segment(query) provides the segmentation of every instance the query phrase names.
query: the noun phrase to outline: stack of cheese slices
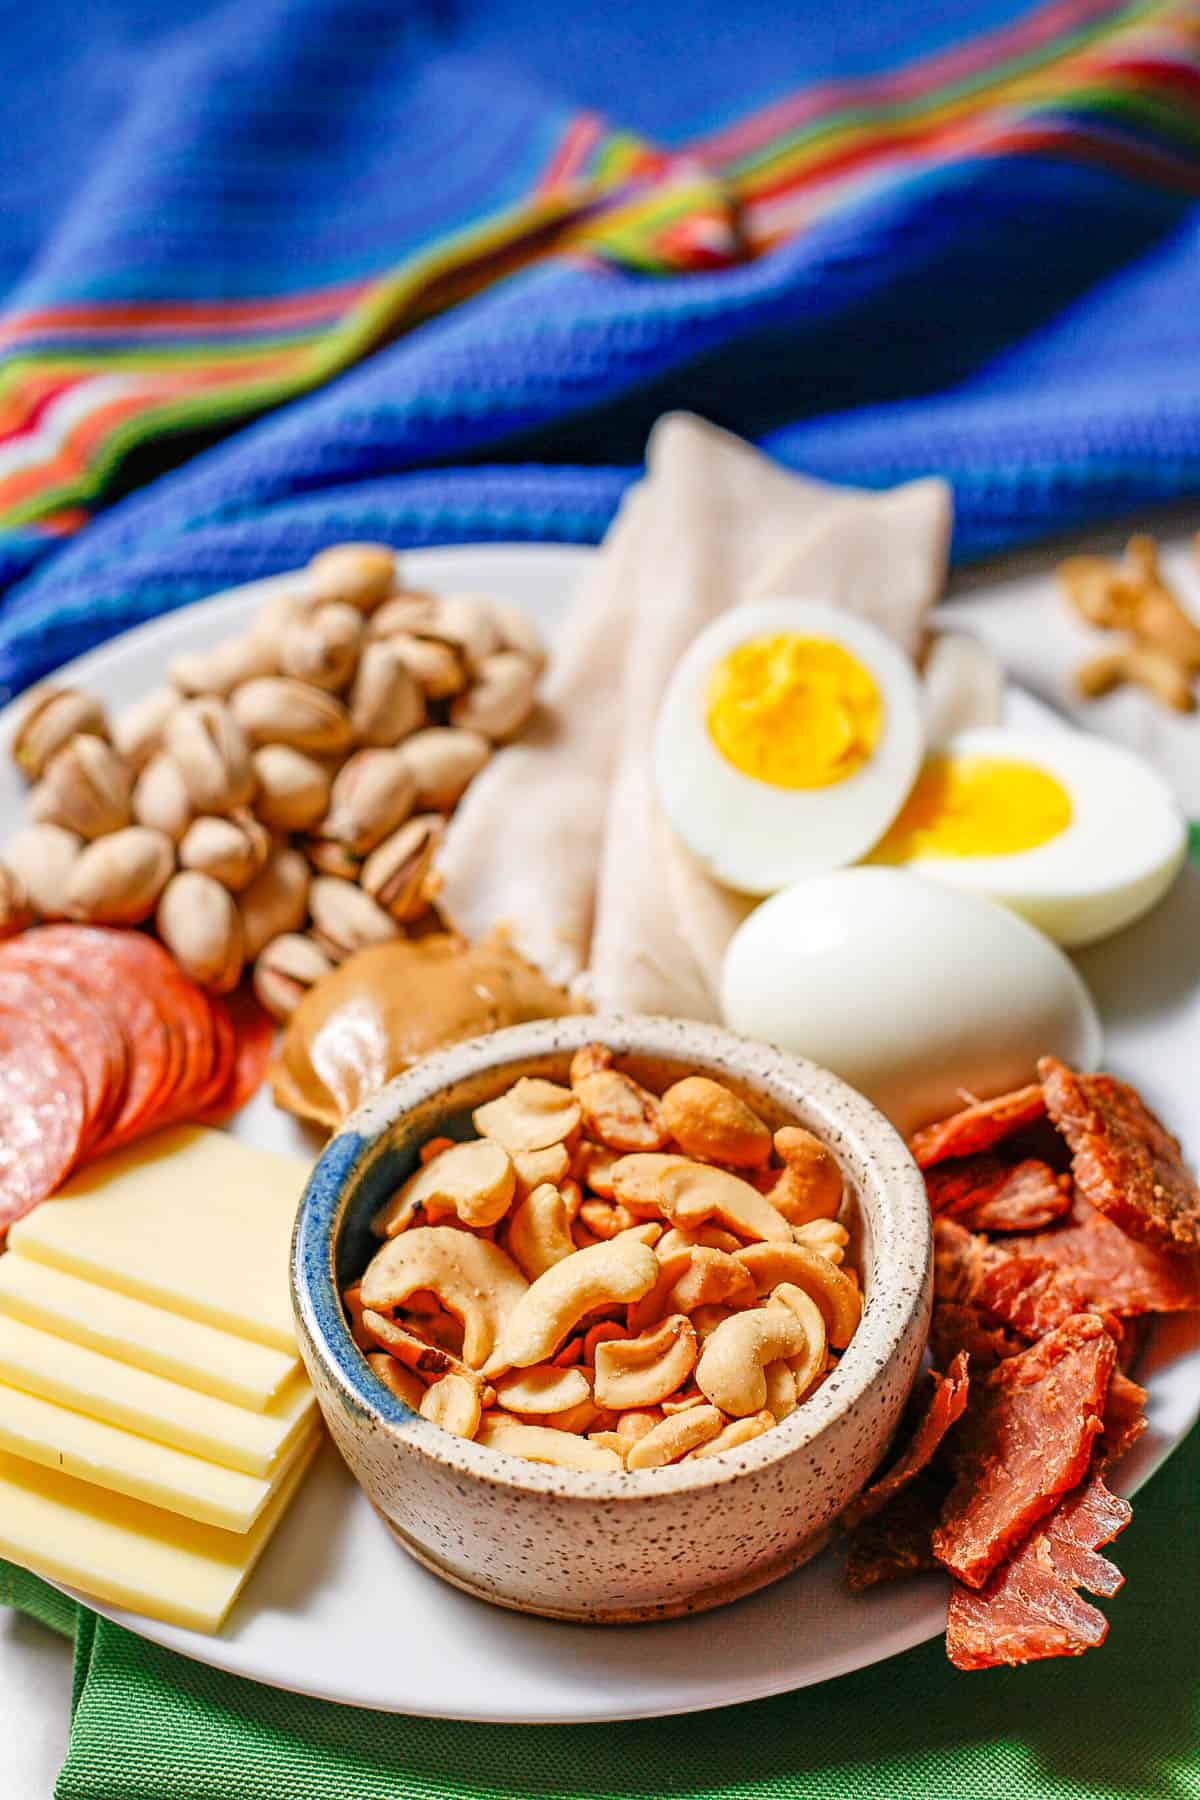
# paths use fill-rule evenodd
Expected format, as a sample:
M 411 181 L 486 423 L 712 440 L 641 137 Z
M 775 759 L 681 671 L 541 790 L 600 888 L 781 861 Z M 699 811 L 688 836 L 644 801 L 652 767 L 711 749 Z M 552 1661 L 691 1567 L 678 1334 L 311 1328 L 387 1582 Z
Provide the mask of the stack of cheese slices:
M 291 1228 L 306 1173 L 303 1163 L 240 1143 L 222 1132 L 187 1126 L 97 1164 L 12 1228 L 0 1266 L 0 1555 L 102 1600 L 197 1629 L 217 1630 L 298 1486 L 320 1435 L 314 1397 L 298 1358 L 289 1304 L 287 1262 Z

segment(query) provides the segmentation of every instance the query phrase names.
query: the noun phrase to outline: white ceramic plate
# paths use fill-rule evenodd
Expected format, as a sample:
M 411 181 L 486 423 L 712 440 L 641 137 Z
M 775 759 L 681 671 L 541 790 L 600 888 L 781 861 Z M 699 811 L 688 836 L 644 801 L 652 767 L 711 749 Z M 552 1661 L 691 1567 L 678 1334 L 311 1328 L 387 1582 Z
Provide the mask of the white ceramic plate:
M 829 1551 L 791 1577 L 714 1615 L 638 1627 L 583 1627 L 524 1617 L 469 1599 L 407 1558 L 327 1447 L 220 1636 L 208 1637 L 103 1606 L 96 1608 L 136 1633 L 223 1670 L 298 1692 L 386 1711 L 504 1723 L 567 1723 L 657 1716 L 723 1706 L 813 1684 L 883 1660 L 944 1631 L 946 1584 L 936 1576 L 853 1599 L 840 1586 L 840 1561 Z M 1078 959 L 1105 1018 L 1108 1065 L 1134 1080 L 1200 1157 L 1200 1110 L 1194 1083 L 1194 1047 L 1200 1039 L 1200 879 L 1191 870 L 1150 920 Z M 501 595 L 523 604 L 552 632 L 591 557 L 588 551 L 541 547 L 441 549 L 404 558 L 413 582 Z M 71 664 L 62 674 L 98 690 L 115 709 L 161 680 L 167 658 L 228 633 L 274 582 L 195 605 L 138 629 Z M 1122 1467 L 1122 1489 L 1134 1492 L 1180 1441 L 1200 1413 L 1200 1319 L 1172 1319 L 1158 1331 L 1141 1376 L 1150 1371 L 1149 1431 Z M 260 1145 L 315 1154 L 316 1143 L 261 1093 L 237 1120 L 236 1133 Z M 0 815 L 8 832 L 22 816 L 23 790 L 7 756 L 12 710 L 0 718 Z M 1061 729 L 1052 715 L 1023 693 L 1011 695 L 1012 718 L 1027 728 Z

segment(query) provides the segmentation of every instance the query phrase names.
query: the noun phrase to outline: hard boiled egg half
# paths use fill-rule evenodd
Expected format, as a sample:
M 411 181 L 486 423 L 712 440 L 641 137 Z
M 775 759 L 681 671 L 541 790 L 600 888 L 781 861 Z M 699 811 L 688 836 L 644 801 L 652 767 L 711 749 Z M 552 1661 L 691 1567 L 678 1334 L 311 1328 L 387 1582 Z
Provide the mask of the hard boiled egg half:
M 962 731 L 926 760 L 904 805 L 868 861 L 896 866 L 1000 901 L 1067 947 L 1087 945 L 1134 921 L 1156 903 L 1173 881 L 1186 855 L 1186 825 L 1169 787 L 1146 763 L 1117 745 L 1075 732 L 1019 733 L 1000 727 Z
M 817 601 L 782 598 L 731 608 L 696 638 L 675 670 L 658 718 L 654 768 L 660 800 L 672 828 L 717 880 L 746 894 L 769 894 L 803 876 L 853 863 L 873 847 L 901 808 L 920 767 L 923 748 L 922 703 L 916 675 L 904 654 L 870 623 Z

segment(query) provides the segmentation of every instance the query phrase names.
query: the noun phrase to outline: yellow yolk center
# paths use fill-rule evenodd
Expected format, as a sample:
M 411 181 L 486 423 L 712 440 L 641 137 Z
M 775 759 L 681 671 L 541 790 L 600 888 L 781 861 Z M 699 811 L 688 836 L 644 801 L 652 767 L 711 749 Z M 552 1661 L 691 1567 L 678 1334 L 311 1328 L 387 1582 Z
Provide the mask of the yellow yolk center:
M 1063 832 L 1073 816 L 1069 794 L 1054 777 L 1035 765 L 1018 760 L 987 756 L 938 755 L 928 757 L 903 809 L 868 860 L 873 862 L 906 863 L 923 856 L 962 857 L 1011 855 L 1037 848 Z
M 855 772 L 871 755 L 879 739 L 884 715 L 882 696 L 869 670 L 836 641 L 778 632 L 744 641 L 724 656 L 711 672 L 705 698 L 706 723 L 711 739 L 722 756 L 741 773 L 768 784 L 789 789 L 813 789 L 836 784 Z

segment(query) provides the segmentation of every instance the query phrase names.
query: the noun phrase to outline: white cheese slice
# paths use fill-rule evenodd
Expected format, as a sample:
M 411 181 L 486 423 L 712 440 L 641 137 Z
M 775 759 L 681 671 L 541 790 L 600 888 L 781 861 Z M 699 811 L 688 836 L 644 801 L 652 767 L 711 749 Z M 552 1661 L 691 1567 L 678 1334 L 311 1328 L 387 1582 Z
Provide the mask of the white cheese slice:
M 298 1357 L 148 1304 L 91 1281 L 84 1280 L 15 1252 L 0 1257 L 0 1313 L 181 1385 L 256 1411 L 265 1411 L 300 1368 Z
M 252 1529 L 240 1535 L 187 1521 L 137 1501 L 102 1491 L 62 1473 L 0 1453 L 0 1555 L 44 1577 L 64 1583 L 96 1599 L 189 1628 L 216 1632 L 291 1500 L 318 1441 L 315 1436 L 290 1467 Z
M 9 1230 L 11 1249 L 150 1303 L 295 1355 L 296 1348 L 289 1292 L 288 1259 L 293 1222 L 308 1171 L 300 1160 L 246 1145 L 221 1131 L 181 1126 L 93 1164 Z
M 137 1434 L 252 1475 L 266 1476 L 315 1416 L 315 1397 L 305 1376 L 297 1375 L 267 1413 L 255 1412 L 200 1393 L 0 1314 L 0 1382 Z
M 237 1534 L 250 1530 L 292 1461 L 307 1446 L 309 1434 L 304 1434 L 269 1477 L 249 1475 L 137 1435 L 10 1386 L 0 1385 L 0 1449 L 157 1508 Z

